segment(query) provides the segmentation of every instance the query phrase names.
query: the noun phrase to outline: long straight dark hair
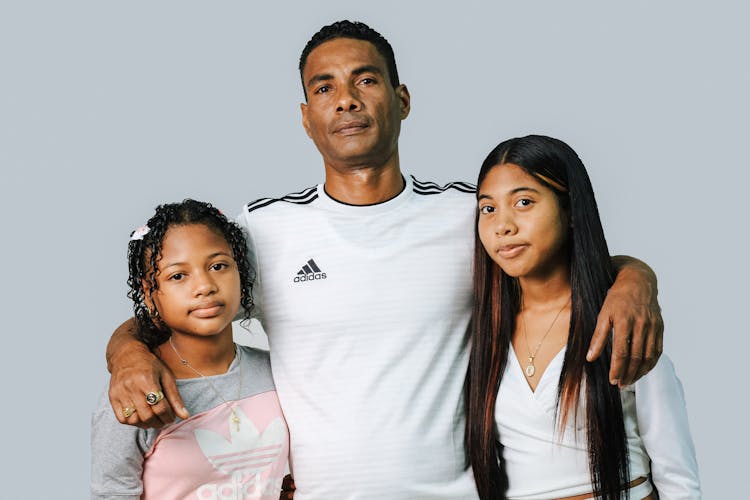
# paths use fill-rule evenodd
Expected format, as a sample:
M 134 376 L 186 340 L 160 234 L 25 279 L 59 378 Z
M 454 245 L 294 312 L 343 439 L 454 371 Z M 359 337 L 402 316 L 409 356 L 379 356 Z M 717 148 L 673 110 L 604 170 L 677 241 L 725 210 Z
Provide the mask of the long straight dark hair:
M 498 165 L 511 164 L 519 166 L 557 194 L 561 209 L 568 211 L 571 224 L 569 243 L 571 295 L 571 315 L 567 348 L 559 381 L 556 407 L 559 427 L 562 433 L 571 411 L 575 419 L 582 386 L 585 394 L 587 442 L 591 482 L 596 495 L 608 500 L 619 500 L 629 481 L 628 453 L 619 389 L 608 382 L 611 348 L 609 342 L 603 354 L 591 364 L 585 358 L 605 295 L 613 282 L 614 274 L 592 187 L 584 166 L 575 151 L 562 141 L 544 136 L 532 135 L 505 141 L 492 150 L 482 165 L 477 182 L 478 190 L 489 171 Z M 517 280 L 505 274 L 486 252 L 475 229 L 474 276 L 474 305 L 471 326 L 472 343 L 467 381 L 467 417 L 465 439 L 468 459 L 472 468 L 480 498 L 484 500 L 504 499 L 508 486 L 495 418 L 498 389 L 508 360 L 509 348 L 520 306 L 521 292 Z

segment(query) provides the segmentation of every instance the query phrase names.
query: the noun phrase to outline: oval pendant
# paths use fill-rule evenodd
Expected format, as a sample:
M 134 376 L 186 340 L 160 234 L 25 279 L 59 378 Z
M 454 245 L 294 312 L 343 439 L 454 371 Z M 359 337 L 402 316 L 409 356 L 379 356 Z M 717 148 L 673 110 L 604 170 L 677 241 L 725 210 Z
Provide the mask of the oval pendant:
M 525 373 L 527 377 L 531 377 L 533 376 L 535 372 L 535 368 L 533 364 L 528 364 L 525 369 Z

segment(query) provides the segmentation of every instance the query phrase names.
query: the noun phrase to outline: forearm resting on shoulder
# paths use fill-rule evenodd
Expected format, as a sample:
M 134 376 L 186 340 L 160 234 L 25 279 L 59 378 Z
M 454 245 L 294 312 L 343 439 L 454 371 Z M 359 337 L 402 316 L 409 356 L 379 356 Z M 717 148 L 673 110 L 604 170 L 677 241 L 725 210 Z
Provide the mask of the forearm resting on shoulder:
M 643 295 L 645 303 L 656 303 L 657 299 L 657 277 L 653 270 L 644 262 L 633 257 L 620 255 L 611 257 L 611 262 L 617 273 L 616 282 L 625 281 L 633 281 L 638 285 L 634 287 L 634 291 L 638 292 Z
M 129 318 L 116 329 L 109 340 L 106 350 L 107 369 L 111 374 L 116 365 L 116 360 L 129 355 L 127 354 L 134 354 L 137 356 L 154 356 L 150 352 L 146 345 L 135 337 L 136 331 L 136 324 L 134 318 Z

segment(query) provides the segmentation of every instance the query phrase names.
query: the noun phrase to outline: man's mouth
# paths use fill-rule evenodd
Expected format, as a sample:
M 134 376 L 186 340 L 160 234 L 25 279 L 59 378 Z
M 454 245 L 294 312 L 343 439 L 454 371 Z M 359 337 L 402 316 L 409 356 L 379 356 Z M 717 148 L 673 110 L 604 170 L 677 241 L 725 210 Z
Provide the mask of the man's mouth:
M 369 127 L 369 125 L 366 121 L 360 120 L 351 120 L 343 122 L 337 124 L 333 130 L 334 134 L 341 135 L 350 135 L 359 133 Z

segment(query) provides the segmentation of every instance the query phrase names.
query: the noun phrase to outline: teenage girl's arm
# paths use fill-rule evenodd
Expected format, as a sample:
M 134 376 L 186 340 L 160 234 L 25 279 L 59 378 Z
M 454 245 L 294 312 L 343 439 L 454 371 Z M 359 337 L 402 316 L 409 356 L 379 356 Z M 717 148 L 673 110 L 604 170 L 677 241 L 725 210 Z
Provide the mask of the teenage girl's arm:
M 701 490 L 697 458 L 690 431 L 685 397 L 682 385 L 668 356 L 664 355 L 650 373 L 635 384 L 623 390 L 624 398 L 634 396 L 639 435 L 650 460 L 651 479 L 661 499 L 701 500 Z
M 611 367 L 609 376 L 612 384 L 617 384 L 621 387 L 631 384 L 653 368 L 661 355 L 663 346 L 663 322 L 657 298 L 657 281 L 654 272 L 643 262 L 634 258 L 625 256 L 616 256 L 611 258 L 618 274 L 602 306 L 587 358 L 590 362 L 600 356 L 611 331 L 613 336 Z
M 160 427 L 173 421 L 176 415 L 185 420 L 189 416 L 176 386 L 174 375 L 145 345 L 134 337 L 136 323 L 132 317 L 117 328 L 109 341 L 106 352 L 107 366 L 111 374 L 109 393 L 110 404 L 119 422 L 145 428 Z M 145 394 L 162 390 L 166 398 L 152 406 L 147 404 Z M 137 410 L 129 418 L 125 418 L 121 410 L 126 407 L 132 407 Z M 154 381 L 161 386 L 154 386 Z
M 103 393 L 92 415 L 90 440 L 91 452 L 90 500 L 139 500 L 143 491 L 142 479 L 144 456 L 153 443 L 158 431 L 140 429 L 130 426 L 121 425 L 114 417 L 107 402 L 107 395 Z

